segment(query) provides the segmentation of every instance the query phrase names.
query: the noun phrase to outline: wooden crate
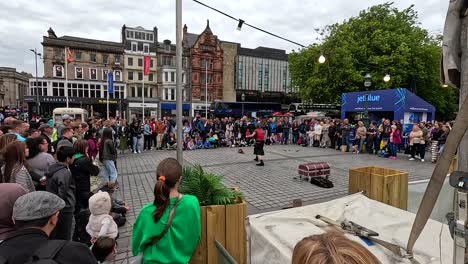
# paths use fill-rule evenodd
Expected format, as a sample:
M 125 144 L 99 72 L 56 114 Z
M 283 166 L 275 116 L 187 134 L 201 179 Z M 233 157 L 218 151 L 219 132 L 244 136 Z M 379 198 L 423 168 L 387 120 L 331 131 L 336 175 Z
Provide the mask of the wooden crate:
M 243 264 L 247 263 L 246 248 L 246 233 L 245 229 L 246 207 L 245 201 L 241 200 L 238 204 L 224 205 L 201 206 L 201 236 L 200 241 L 195 250 L 189 263 L 194 264 L 218 264 L 218 255 L 215 240 L 219 242 L 239 264 Z
M 364 191 L 365 195 L 372 199 L 382 202 L 395 207 L 406 210 L 408 201 L 408 172 L 379 167 L 361 167 L 357 168 L 351 168 L 349 171 L 349 194 Z

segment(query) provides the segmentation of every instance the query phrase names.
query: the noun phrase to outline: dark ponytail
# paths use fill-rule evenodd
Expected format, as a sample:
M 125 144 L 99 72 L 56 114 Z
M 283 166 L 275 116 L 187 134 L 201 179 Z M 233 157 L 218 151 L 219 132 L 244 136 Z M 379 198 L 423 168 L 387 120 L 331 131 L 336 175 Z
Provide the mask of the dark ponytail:
M 157 176 L 156 183 L 154 189 L 154 194 L 155 198 L 153 203 L 156 207 L 156 208 L 153 214 L 153 218 L 155 222 L 159 221 L 163 215 L 165 211 L 170 204 L 170 192 L 172 188 L 174 188 L 179 181 L 182 173 L 182 168 L 176 159 L 172 158 L 167 158 L 160 162 L 157 168 L 156 175 Z

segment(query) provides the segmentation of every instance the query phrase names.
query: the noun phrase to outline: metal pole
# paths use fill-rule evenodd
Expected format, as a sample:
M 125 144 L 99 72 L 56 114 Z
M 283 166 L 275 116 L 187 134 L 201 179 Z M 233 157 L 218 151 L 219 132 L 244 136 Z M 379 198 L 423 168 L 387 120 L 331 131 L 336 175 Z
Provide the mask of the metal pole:
M 182 136 L 182 105 L 183 107 L 182 98 L 182 0 L 176 0 L 176 99 L 177 131 L 177 136 L 176 134 L 177 142 L 177 159 L 180 164 L 183 165 L 183 144 L 184 140 Z
M 110 83 L 109 80 L 109 76 L 107 77 L 108 81 L 107 91 L 106 95 L 107 93 L 107 104 L 106 102 L 107 106 L 107 120 L 109 120 L 109 94 L 110 86 L 109 88 Z
M 39 95 L 38 90 L 39 92 L 38 75 L 37 57 L 38 56 L 36 48 L 34 50 L 35 57 L 35 61 L 36 79 L 36 101 L 37 111 L 37 115 L 40 115 L 40 108 Z
M 144 86 L 145 76 L 144 70 L 143 69 L 143 73 L 142 90 L 142 118 L 143 122 L 145 118 L 145 90 Z
M 207 96 L 208 84 L 207 82 L 208 78 L 207 79 L 208 73 L 208 66 L 207 68 L 208 63 L 206 59 L 205 60 L 205 117 L 207 120 L 208 116 L 208 100 Z
M 65 47 L 65 88 L 66 104 L 66 108 L 69 108 L 68 88 L 68 68 L 67 47 Z

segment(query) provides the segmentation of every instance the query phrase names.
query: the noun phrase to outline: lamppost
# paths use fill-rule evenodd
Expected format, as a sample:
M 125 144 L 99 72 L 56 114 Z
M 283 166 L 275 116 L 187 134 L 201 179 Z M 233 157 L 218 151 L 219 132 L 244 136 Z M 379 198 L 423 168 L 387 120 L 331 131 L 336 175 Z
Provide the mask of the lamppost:
M 36 80 L 36 101 L 37 111 L 37 115 L 40 115 L 40 109 L 39 92 L 38 74 L 37 58 L 38 56 L 41 57 L 41 53 L 37 53 L 36 47 L 34 50 L 32 49 L 29 50 L 35 54 L 35 62 Z
M 370 125 L 368 123 L 369 119 L 368 112 L 368 104 L 369 96 L 368 89 L 371 85 L 372 84 L 371 79 L 371 75 L 368 73 L 367 73 L 364 78 L 364 86 L 366 87 L 365 102 L 365 108 L 364 117 L 366 125 L 366 126 Z
M 244 115 L 244 107 L 245 95 L 243 92 L 241 96 L 242 106 L 242 118 Z

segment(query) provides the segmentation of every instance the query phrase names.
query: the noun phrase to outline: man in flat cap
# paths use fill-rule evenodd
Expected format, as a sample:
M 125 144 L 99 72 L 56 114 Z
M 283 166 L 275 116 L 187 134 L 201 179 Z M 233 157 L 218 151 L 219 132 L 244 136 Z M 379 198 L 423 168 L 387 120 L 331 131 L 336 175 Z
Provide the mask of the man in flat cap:
M 98 263 L 85 244 L 70 241 L 49 239 L 50 234 L 54 229 L 57 223 L 59 213 L 65 206 L 65 202 L 60 198 L 52 193 L 41 191 L 36 191 L 24 195 L 18 198 L 14 205 L 12 215 L 17 231 L 0 243 L 0 260 L 9 264 L 15 264 L 32 263 L 41 259 L 46 260 L 52 260 L 58 263 L 68 263 L 72 264 L 77 263 Z

